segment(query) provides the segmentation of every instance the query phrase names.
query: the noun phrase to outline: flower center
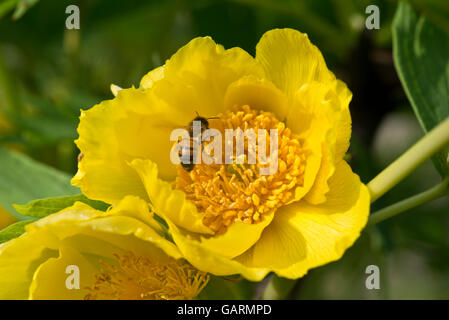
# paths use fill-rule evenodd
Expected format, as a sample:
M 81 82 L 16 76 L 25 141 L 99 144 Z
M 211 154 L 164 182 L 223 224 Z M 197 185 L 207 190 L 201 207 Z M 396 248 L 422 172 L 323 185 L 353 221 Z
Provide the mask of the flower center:
M 192 299 L 196 297 L 207 284 L 209 277 L 206 273 L 199 271 L 186 263 L 181 262 L 171 259 L 168 263 L 164 264 L 152 261 L 146 257 L 138 257 L 131 253 L 128 253 L 122 256 L 115 255 L 118 265 L 110 265 L 102 263 L 105 268 L 100 273 L 95 275 L 96 281 L 92 287 L 86 288 L 91 292 L 84 298 L 90 300 L 167 300 Z
M 254 110 L 246 105 L 218 116 L 216 120 L 210 120 L 210 127 L 219 130 L 224 138 L 226 129 L 240 129 L 245 132 L 249 129 L 253 129 L 257 136 L 259 129 L 267 131 L 265 148 L 267 159 L 270 152 L 272 143 L 270 133 L 270 129 L 277 129 L 277 166 L 271 175 L 261 174 L 261 170 L 271 165 L 272 159 L 268 162 L 259 156 L 260 138 L 255 146 L 246 135 L 244 139 L 244 148 L 243 161 L 236 161 L 243 156 L 236 156 L 236 150 L 237 142 L 233 144 L 233 163 L 226 164 L 224 157 L 221 164 L 213 163 L 208 165 L 202 161 L 189 172 L 183 169 L 181 164 L 178 168 L 178 174 L 174 184 L 175 188 L 183 190 L 187 195 L 187 199 L 191 200 L 196 206 L 199 212 L 204 213 L 203 223 L 211 229 L 218 235 L 225 233 L 228 227 L 237 221 L 249 224 L 260 222 L 265 215 L 288 203 L 294 196 L 295 188 L 303 185 L 304 166 L 306 155 L 302 147 L 303 141 L 294 134 L 280 121 L 272 113 Z M 247 163 L 251 152 L 256 158 L 255 163 Z M 230 143 L 224 140 L 222 150 L 225 150 L 225 143 Z M 207 142 L 202 145 L 207 149 Z

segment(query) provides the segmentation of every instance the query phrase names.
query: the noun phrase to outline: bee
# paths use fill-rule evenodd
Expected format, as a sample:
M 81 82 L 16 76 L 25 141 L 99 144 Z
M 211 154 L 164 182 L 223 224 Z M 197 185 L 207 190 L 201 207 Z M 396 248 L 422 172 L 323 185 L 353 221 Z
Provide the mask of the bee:
M 189 134 L 189 139 L 185 138 L 178 141 L 179 147 L 180 145 L 179 152 L 179 156 L 181 164 L 184 170 L 188 172 L 193 170 L 195 166 L 194 159 L 194 148 L 195 144 L 202 146 L 202 141 L 196 141 L 199 140 L 195 137 L 193 137 L 194 123 L 196 121 L 200 122 L 201 126 L 201 135 L 205 130 L 209 129 L 209 124 L 208 120 L 213 119 L 218 119 L 218 117 L 213 117 L 207 118 L 200 116 L 197 111 L 197 115 L 187 126 L 187 130 Z

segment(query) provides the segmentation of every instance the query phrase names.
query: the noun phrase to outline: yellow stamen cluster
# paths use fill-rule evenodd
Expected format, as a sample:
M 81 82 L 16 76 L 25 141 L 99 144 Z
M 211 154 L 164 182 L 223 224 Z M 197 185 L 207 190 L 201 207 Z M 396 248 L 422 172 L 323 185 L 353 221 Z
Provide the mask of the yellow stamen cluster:
M 122 256 L 115 255 L 118 265 L 109 265 L 102 263 L 105 268 L 99 274 L 95 275 L 96 280 L 93 286 L 87 289 L 91 292 L 84 298 L 90 300 L 167 300 L 194 299 L 207 284 L 209 277 L 206 273 L 199 271 L 186 263 L 177 261 L 173 259 L 164 264 L 152 261 L 146 257 L 138 257 L 131 253 L 128 253 Z
M 270 164 L 263 164 L 258 157 L 256 144 L 256 164 L 248 164 L 248 142 L 245 137 L 244 157 L 246 161 L 242 164 L 214 164 L 198 163 L 190 173 L 186 171 L 179 165 L 175 187 L 182 190 L 187 194 L 187 198 L 195 204 L 199 212 L 204 212 L 203 223 L 214 231 L 216 235 L 224 234 L 228 227 L 235 222 L 239 221 L 250 224 L 259 222 L 263 219 L 263 215 L 271 212 L 292 200 L 296 187 L 303 185 L 306 156 L 302 148 L 303 142 L 288 128 L 271 113 L 254 110 L 247 106 L 243 106 L 218 117 L 219 119 L 210 121 L 210 127 L 220 130 L 224 141 L 225 129 L 235 129 L 239 128 L 244 131 L 251 128 L 257 133 L 259 129 L 267 129 L 267 135 L 266 151 L 268 156 L 270 149 L 270 140 L 269 129 L 278 129 L 278 167 L 273 175 L 264 175 L 260 174 L 260 168 L 265 168 Z

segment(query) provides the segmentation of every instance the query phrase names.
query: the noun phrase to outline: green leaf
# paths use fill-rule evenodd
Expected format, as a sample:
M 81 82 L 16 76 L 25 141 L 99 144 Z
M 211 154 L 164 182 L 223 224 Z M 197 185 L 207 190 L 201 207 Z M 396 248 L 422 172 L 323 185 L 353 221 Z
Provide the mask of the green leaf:
M 2 243 L 10 240 L 19 236 L 25 232 L 25 225 L 29 224 L 30 223 L 34 221 L 32 220 L 26 220 L 24 221 L 20 221 L 10 225 L 4 229 L 0 230 L 0 243 Z
M 27 216 L 38 218 L 42 218 L 50 214 L 55 213 L 61 210 L 71 206 L 77 201 L 85 203 L 98 210 L 104 211 L 108 208 L 108 204 L 101 201 L 93 200 L 89 199 L 82 194 L 72 196 L 67 196 L 34 200 L 28 203 L 23 205 L 17 204 L 13 204 L 13 206 L 16 210 L 16 211 L 22 215 Z
M 9 151 L 0 147 L 0 205 L 20 220 L 26 219 L 12 208 L 12 203 L 26 203 L 35 199 L 79 194 L 80 190 L 70 184 L 70 177 L 69 175 L 35 161 L 22 154 Z
M 393 37 L 393 49 L 395 65 L 406 93 L 417 116 L 424 130 L 428 132 L 443 120 L 449 116 L 449 35 L 430 22 L 423 16 L 418 16 L 409 4 L 401 2 L 398 7 L 394 20 L 392 29 Z M 432 159 L 439 173 L 444 177 L 449 174 L 449 169 L 447 160 L 449 148 L 445 148 L 436 154 Z

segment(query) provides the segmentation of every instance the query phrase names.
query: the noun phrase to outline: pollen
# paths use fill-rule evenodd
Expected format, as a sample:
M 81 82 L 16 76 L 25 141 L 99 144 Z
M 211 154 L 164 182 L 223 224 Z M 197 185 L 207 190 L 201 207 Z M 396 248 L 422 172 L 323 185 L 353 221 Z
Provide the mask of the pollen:
M 188 264 L 171 259 L 166 263 L 162 263 L 153 261 L 147 257 L 137 256 L 129 252 L 122 256 L 116 255 L 117 264 L 107 264 L 102 261 L 103 268 L 100 273 L 95 275 L 95 282 L 92 287 L 86 289 L 91 292 L 85 296 L 85 300 L 187 300 L 194 299 L 202 290 L 207 284 L 209 277 L 206 273 L 199 271 Z
M 249 224 L 260 223 L 266 215 L 291 202 L 294 197 L 295 189 L 303 185 L 306 157 L 306 153 L 303 149 L 303 141 L 286 127 L 285 123 L 277 119 L 273 113 L 255 110 L 246 105 L 223 114 L 218 115 L 216 120 L 210 120 L 210 127 L 219 130 L 224 138 L 226 129 L 240 129 L 245 132 L 249 129 L 253 129 L 257 133 L 259 129 L 267 130 L 265 149 L 268 157 L 271 149 L 270 129 L 277 129 L 277 166 L 271 175 L 261 174 L 261 169 L 272 165 L 271 160 L 267 161 L 260 158 L 258 151 L 259 143 L 254 144 L 248 137 L 244 135 L 244 155 L 237 155 L 235 139 L 233 144 L 234 150 L 233 162 L 226 164 L 224 157 L 221 164 L 214 163 L 210 164 L 202 163 L 195 165 L 192 171 L 188 172 L 179 165 L 177 178 L 174 183 L 175 188 L 183 190 L 187 196 L 196 206 L 199 212 L 203 214 L 203 223 L 218 235 L 224 234 L 231 225 L 237 221 Z M 251 152 L 256 159 L 255 163 L 250 163 L 249 159 Z M 225 144 L 229 142 L 223 142 L 222 150 L 225 150 Z M 203 147 L 207 149 L 207 142 Z

